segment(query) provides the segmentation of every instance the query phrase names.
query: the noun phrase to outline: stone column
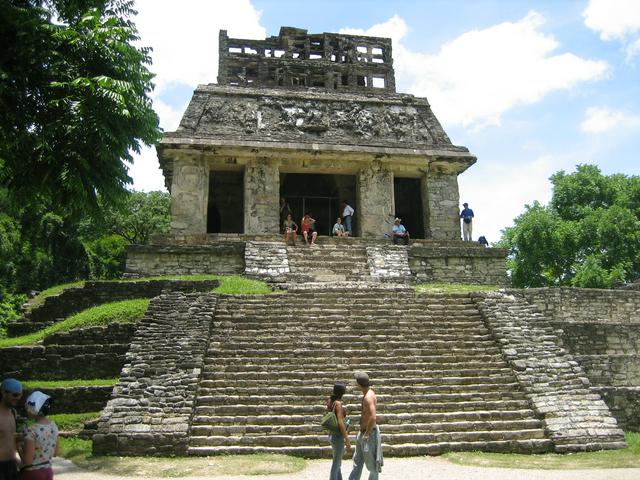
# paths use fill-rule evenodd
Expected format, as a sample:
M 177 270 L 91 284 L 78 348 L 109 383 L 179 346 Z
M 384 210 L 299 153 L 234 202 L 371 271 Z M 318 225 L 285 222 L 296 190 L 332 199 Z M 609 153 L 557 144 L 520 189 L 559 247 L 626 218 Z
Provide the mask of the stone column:
M 244 176 L 244 231 L 248 234 L 277 234 L 279 230 L 279 195 L 280 183 L 278 166 L 270 164 L 265 160 L 258 159 L 246 164 Z
M 424 175 L 421 180 L 423 209 L 425 230 L 425 237 L 435 240 L 460 240 L 459 199 L 457 173 L 442 173 L 433 171 Z
M 357 200 L 355 219 L 359 236 L 381 238 L 386 233 L 390 233 L 393 222 L 394 212 L 393 174 L 382 166 L 379 162 L 373 162 L 372 165 L 360 171 L 357 178 Z
M 206 159 L 176 158 L 173 162 L 173 175 L 171 191 L 171 225 L 172 233 L 187 234 L 207 234 L 207 211 L 209 183 L 209 169 Z

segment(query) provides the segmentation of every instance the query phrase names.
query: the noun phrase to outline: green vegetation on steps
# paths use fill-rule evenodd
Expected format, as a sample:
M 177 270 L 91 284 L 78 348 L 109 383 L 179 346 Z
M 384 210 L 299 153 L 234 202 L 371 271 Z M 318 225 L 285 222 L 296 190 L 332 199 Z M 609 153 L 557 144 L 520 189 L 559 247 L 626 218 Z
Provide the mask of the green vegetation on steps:
M 640 433 L 626 432 L 625 437 L 629 448 L 618 450 L 612 450 L 567 454 L 556 454 L 552 453 L 536 455 L 474 452 L 455 452 L 443 454 L 445 458 L 453 463 L 464 465 L 497 468 L 538 469 L 542 470 L 555 469 L 590 469 L 613 468 L 640 468 Z
M 112 386 L 116 384 L 119 378 L 107 378 L 105 379 L 85 379 L 63 380 L 29 380 L 21 382 L 24 389 L 36 389 L 59 388 L 67 387 L 90 386 Z
M 214 275 L 201 274 L 202 275 L 153 276 L 155 277 L 129 278 L 116 280 L 104 280 L 108 281 L 128 282 L 147 281 L 173 280 L 182 281 L 196 281 L 219 280 L 222 284 L 213 292 L 224 294 L 268 294 L 274 291 L 263 281 L 255 280 L 240 276 Z M 29 302 L 29 308 L 32 309 L 43 304 L 46 298 L 57 295 L 70 288 L 79 288 L 84 287 L 85 281 L 78 281 L 54 286 L 39 293 Z
M 142 318 L 148 307 L 150 299 L 136 299 L 104 304 L 84 310 L 50 326 L 38 331 L 24 336 L 0 339 L 0 348 L 4 347 L 20 345 L 30 345 L 42 340 L 53 333 L 63 332 L 78 328 L 104 325 L 112 323 L 132 323 Z
M 85 412 L 87 413 L 63 414 L 58 414 L 50 415 L 49 418 L 55 422 L 61 431 L 77 430 L 82 429 L 86 422 L 100 418 L 100 412 Z
M 494 285 L 457 284 L 449 283 L 425 283 L 416 285 L 414 287 L 417 293 L 466 293 L 488 291 L 495 291 L 500 289 L 501 287 Z

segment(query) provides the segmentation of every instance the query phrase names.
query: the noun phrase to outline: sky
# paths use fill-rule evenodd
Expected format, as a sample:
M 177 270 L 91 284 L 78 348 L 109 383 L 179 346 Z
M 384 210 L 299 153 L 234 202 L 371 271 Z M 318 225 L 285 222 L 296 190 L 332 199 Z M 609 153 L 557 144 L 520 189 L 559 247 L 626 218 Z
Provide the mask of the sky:
M 578 164 L 595 164 L 606 174 L 640 175 L 640 0 L 529 0 L 393 0 L 323 0 L 315 3 L 296 0 L 138 0 L 136 21 L 141 37 L 140 44 L 153 47 L 151 70 L 156 74 L 153 104 L 165 132 L 175 130 L 197 84 L 216 83 L 218 59 L 218 30 L 226 29 L 230 37 L 259 39 L 278 34 L 281 25 L 305 28 L 311 33 L 333 32 L 367 34 L 392 38 L 397 91 L 427 98 L 453 144 L 467 147 L 479 160 L 459 177 L 460 199 L 475 211 L 474 238 L 484 234 L 491 243 L 499 240 L 502 231 L 535 200 L 545 204 L 551 199 L 550 175 L 562 169 L 570 174 Z M 134 189 L 147 191 L 165 188 L 154 148 L 146 148 L 130 168 Z

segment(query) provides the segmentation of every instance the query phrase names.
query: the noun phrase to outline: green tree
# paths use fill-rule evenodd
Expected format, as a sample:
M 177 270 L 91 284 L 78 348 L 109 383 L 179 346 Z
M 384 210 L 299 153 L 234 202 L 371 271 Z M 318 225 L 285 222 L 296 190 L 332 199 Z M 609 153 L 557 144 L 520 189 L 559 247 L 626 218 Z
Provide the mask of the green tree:
M 126 193 L 126 185 L 131 183 L 127 164 L 132 161 L 132 152 L 139 152 L 142 144 L 153 145 L 159 138 L 158 119 L 152 108 L 149 94 L 153 88 L 152 75 L 147 68 L 151 62 L 150 49 L 133 45 L 139 38 L 130 17 L 135 14 L 130 0 L 0 0 L 0 96 L 0 185 L 22 204 L 40 205 L 47 204 L 69 214 L 80 215 L 98 207 L 97 198 L 109 203 L 117 200 Z
M 594 165 L 579 165 L 574 173 L 558 172 L 552 176 L 553 194 L 549 206 L 543 206 L 536 202 L 531 206 L 527 205 L 524 213 L 515 219 L 515 226 L 505 230 L 499 245 L 508 249 L 510 254 L 509 265 L 513 285 L 519 287 L 533 287 L 559 285 L 599 288 L 609 288 L 618 281 L 632 281 L 640 277 L 640 176 L 614 175 L 606 176 Z

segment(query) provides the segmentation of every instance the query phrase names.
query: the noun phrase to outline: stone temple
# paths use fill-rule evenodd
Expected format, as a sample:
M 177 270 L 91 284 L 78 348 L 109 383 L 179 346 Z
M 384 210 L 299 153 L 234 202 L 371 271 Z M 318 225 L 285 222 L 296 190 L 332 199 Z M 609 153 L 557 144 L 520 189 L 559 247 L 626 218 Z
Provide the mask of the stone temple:
M 477 160 L 466 148 L 452 145 L 425 99 L 396 92 L 390 39 L 308 32 L 283 26 L 278 36 L 260 40 L 233 39 L 221 30 L 218 84 L 198 86 L 177 130 L 166 134 L 157 151 L 171 196 L 172 232 L 127 250 L 128 277 L 194 274 L 237 274 L 266 280 L 283 291 L 276 295 L 226 295 L 211 293 L 211 281 L 141 280 L 109 287 L 104 281 L 74 293 L 77 302 L 108 297 L 154 296 L 143 319 L 133 328 L 82 338 L 119 338 L 120 349 L 111 362 L 119 377 L 93 436 L 95 452 L 115 454 L 190 455 L 274 452 L 316 457 L 331 456 L 326 434 L 319 425 L 324 401 L 336 380 L 349 384 L 346 401 L 356 419 L 360 403 L 351 378 L 355 369 L 369 372 L 378 395 L 379 420 L 386 455 L 425 455 L 457 450 L 516 452 L 564 452 L 624 448 L 622 427 L 637 429 L 639 375 L 637 320 L 640 292 L 593 292 L 577 289 L 448 293 L 418 293 L 412 283 L 429 282 L 506 285 L 505 251 L 460 240 L 458 176 Z M 286 197 L 298 221 L 304 212 L 313 212 L 321 234 L 316 246 L 287 246 L 279 234 L 279 200 Z M 344 198 L 355 207 L 355 237 L 338 239 L 327 235 Z M 410 245 L 395 246 L 385 237 L 395 216 L 400 216 L 413 236 Z M 30 316 L 41 323 L 44 309 L 62 312 L 63 295 Z M 37 356 L 61 361 L 61 349 L 49 344 Z M 85 365 L 93 358 L 82 345 Z M 112 351 L 100 345 L 102 356 Z M 20 328 L 31 328 L 26 318 Z

